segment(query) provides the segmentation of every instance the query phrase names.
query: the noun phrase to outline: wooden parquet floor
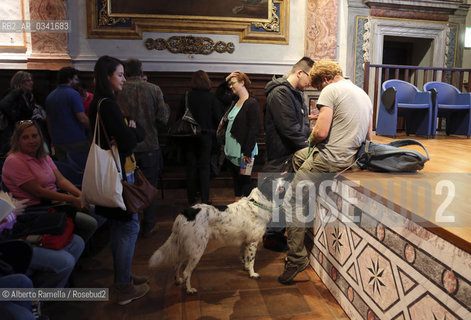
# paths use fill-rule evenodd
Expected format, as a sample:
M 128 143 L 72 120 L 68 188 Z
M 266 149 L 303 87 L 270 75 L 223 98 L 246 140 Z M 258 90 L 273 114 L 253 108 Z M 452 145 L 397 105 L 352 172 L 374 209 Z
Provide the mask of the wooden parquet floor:
M 159 201 L 157 212 L 159 231 L 148 239 L 138 238 L 132 272 L 149 275 L 151 291 L 144 297 L 126 306 L 120 306 L 110 302 L 46 302 L 43 311 L 52 319 L 174 319 L 178 320 L 253 319 L 306 319 L 313 320 L 349 319 L 315 273 L 311 268 L 298 275 L 294 285 L 284 286 L 277 282 L 278 275 L 282 272 L 284 254 L 266 250 L 260 244 L 255 264 L 256 270 L 262 277 L 261 281 L 249 279 L 246 272 L 242 271 L 238 257 L 238 249 L 221 249 L 204 256 L 193 275 L 192 284 L 200 291 L 195 296 L 186 296 L 181 286 L 174 285 L 172 272 L 149 272 L 147 263 L 150 256 L 168 237 L 174 219 L 180 210 L 186 206 L 185 189 L 167 189 L 165 193 L 165 199 Z M 467 158 L 471 149 L 471 140 L 460 136 L 438 136 L 434 140 L 411 136 L 425 144 L 432 158 L 420 173 L 446 172 L 471 173 L 471 161 Z M 75 287 L 84 288 L 106 288 L 111 286 L 113 279 L 112 257 L 108 246 L 98 250 L 101 245 L 106 244 L 107 234 L 106 230 L 101 230 L 91 248 L 98 253 L 80 260 L 80 265 L 73 278 Z M 232 202 L 232 189 L 225 187 L 211 189 L 212 200 L 215 205 L 222 205 Z M 373 141 L 386 143 L 394 139 L 375 136 Z M 409 138 L 404 135 L 397 138 Z
M 471 252 L 471 219 L 469 189 L 471 182 L 471 140 L 464 136 L 453 135 L 447 136 L 440 131 L 434 139 L 430 138 L 411 136 L 407 136 L 403 133 L 398 135 L 397 139 L 415 139 L 419 141 L 427 148 L 430 158 L 425 164 L 424 169 L 413 173 L 389 173 L 367 172 L 358 170 L 344 176 L 352 181 L 356 181 L 363 187 L 401 208 L 407 210 L 403 214 L 424 225 L 430 231 L 449 241 L 467 252 Z M 395 139 L 381 136 L 374 136 L 372 141 L 382 143 L 387 143 Z M 405 148 L 416 150 L 424 154 L 423 149 L 417 146 L 409 146 Z
M 147 265 L 149 257 L 169 236 L 174 218 L 187 203 L 184 189 L 165 190 L 165 200 L 160 200 L 157 213 L 159 230 L 149 239 L 138 238 L 132 272 L 149 276 L 151 291 L 144 297 L 125 306 L 120 306 L 110 301 L 106 302 L 46 302 L 43 309 L 50 319 L 177 319 L 188 320 L 243 319 L 279 319 L 318 320 L 349 319 L 313 270 L 309 268 L 297 276 L 295 284 L 290 286 L 281 285 L 277 280 L 283 269 L 283 259 L 286 254 L 266 250 L 260 244 L 255 263 L 255 269 L 263 278 L 259 280 L 250 279 L 240 266 L 238 248 L 221 249 L 204 256 L 193 274 L 192 285 L 200 291 L 195 296 L 186 296 L 181 286 L 175 286 L 172 272 L 149 272 Z M 109 247 L 105 247 L 94 256 L 80 259 L 80 268 L 74 273 L 74 286 L 81 288 L 108 288 L 113 282 L 113 270 L 111 253 Z M 211 189 L 214 205 L 226 204 L 232 201 L 232 190 L 228 188 Z M 102 230 L 97 238 L 106 238 L 106 230 Z M 94 242 L 96 246 L 104 240 L 98 239 Z

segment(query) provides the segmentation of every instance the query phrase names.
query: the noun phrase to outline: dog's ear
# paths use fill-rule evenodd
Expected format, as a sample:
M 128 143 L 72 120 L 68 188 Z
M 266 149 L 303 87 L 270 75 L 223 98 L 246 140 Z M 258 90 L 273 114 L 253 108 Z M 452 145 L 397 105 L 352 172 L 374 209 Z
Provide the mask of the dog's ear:
M 183 209 L 182 213 L 186 218 L 188 221 L 192 221 L 195 220 L 197 214 L 200 212 L 201 208 L 195 208 L 189 207 L 191 208 L 187 208 Z

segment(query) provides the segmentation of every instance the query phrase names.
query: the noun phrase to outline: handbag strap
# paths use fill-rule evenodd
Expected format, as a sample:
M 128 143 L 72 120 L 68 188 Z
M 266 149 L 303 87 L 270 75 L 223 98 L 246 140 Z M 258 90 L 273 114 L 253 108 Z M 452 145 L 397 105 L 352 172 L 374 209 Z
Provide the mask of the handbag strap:
M 99 129 L 97 132 L 99 122 L 100 114 L 100 108 L 102 101 L 103 101 L 107 98 L 101 98 L 98 102 L 97 107 L 97 111 L 95 123 L 93 134 L 92 144 L 95 144 L 97 140 L 98 143 L 96 144 L 100 145 L 100 134 Z M 99 137 L 98 138 L 98 139 L 95 138 Z
M 186 91 L 185 96 L 185 106 L 187 112 L 189 109 L 188 95 L 188 91 Z
M 416 145 L 421 147 L 425 152 L 428 160 L 430 159 L 429 153 L 428 152 L 424 145 L 418 141 L 413 139 L 398 139 L 400 140 L 395 140 L 389 143 L 389 145 L 397 147 L 401 147 L 411 145 Z
M 121 173 L 120 167 L 118 164 L 117 159 L 108 135 L 103 122 L 100 116 L 100 110 L 101 102 L 107 98 L 101 98 L 99 102 L 97 108 L 97 118 L 95 126 L 95 131 L 96 129 L 98 121 L 99 122 L 104 134 L 106 140 L 113 157 L 118 173 Z M 94 137 L 94 141 L 92 142 L 95 142 L 95 134 Z

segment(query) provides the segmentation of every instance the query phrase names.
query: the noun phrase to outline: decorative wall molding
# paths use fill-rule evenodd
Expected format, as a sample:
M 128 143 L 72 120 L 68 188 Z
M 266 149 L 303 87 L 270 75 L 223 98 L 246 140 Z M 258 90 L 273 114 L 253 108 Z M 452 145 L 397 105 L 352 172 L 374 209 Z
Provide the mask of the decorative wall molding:
M 281 44 L 288 44 L 289 26 L 289 0 L 270 0 L 268 19 L 255 19 L 251 21 L 244 21 L 248 19 L 225 17 L 183 16 L 161 15 L 147 15 L 143 14 L 135 17 L 114 16 L 109 13 L 108 0 L 89 0 L 87 4 L 87 31 L 88 38 L 97 38 L 142 39 L 142 32 L 205 33 L 234 34 L 239 34 L 240 42 L 274 43 Z
M 382 17 L 386 17 L 400 19 L 412 19 L 423 20 L 444 21 L 448 21 L 448 15 L 422 12 L 412 11 L 405 11 L 385 9 L 372 8 L 370 11 L 371 16 Z
M 145 40 L 144 44 L 148 50 L 167 50 L 172 53 L 193 54 L 198 54 L 209 55 L 215 51 L 219 53 L 233 53 L 235 48 L 233 43 L 231 42 L 226 43 L 222 41 L 215 41 L 208 37 L 180 36 L 173 36 L 166 40 L 162 38 L 153 39 L 149 38 Z
M 375 0 L 373 1 L 367 1 L 363 2 L 370 8 L 370 15 L 375 16 L 388 17 L 403 18 L 427 20 L 442 21 L 448 21 L 448 16 L 452 14 L 459 8 L 463 1 L 461 0 L 414 0 L 402 1 L 380 0 Z
M 458 29 L 458 25 L 453 23 L 435 22 L 429 21 L 402 19 L 394 19 L 371 17 L 362 17 L 358 16 L 356 21 L 354 81 L 358 86 L 363 86 L 363 66 L 365 61 L 369 61 L 373 64 L 382 64 L 383 55 L 384 37 L 389 36 L 406 37 L 428 39 L 433 40 L 432 53 L 432 66 L 439 67 L 445 66 L 452 67 L 455 65 L 456 52 L 456 42 Z M 450 28 L 448 35 L 449 40 L 447 45 L 447 30 Z

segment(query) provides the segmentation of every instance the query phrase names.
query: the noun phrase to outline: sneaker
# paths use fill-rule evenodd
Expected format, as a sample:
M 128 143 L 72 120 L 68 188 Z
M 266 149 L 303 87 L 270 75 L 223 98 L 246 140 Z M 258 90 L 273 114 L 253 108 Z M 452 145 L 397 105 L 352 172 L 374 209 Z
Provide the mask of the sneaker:
M 150 282 L 149 281 L 149 278 L 145 276 L 141 276 L 134 274 L 131 275 L 131 280 L 134 285 L 139 285 Z
M 309 260 L 305 259 L 307 260 L 303 263 L 298 265 L 290 263 L 287 260 L 285 263 L 285 267 L 283 273 L 278 277 L 278 281 L 283 284 L 291 284 L 296 275 L 306 269 L 309 264 Z
M 120 305 L 125 305 L 133 301 L 142 297 L 147 294 L 150 288 L 147 284 L 135 285 L 131 282 L 127 284 L 116 284 L 115 289 L 117 293 L 117 303 Z

